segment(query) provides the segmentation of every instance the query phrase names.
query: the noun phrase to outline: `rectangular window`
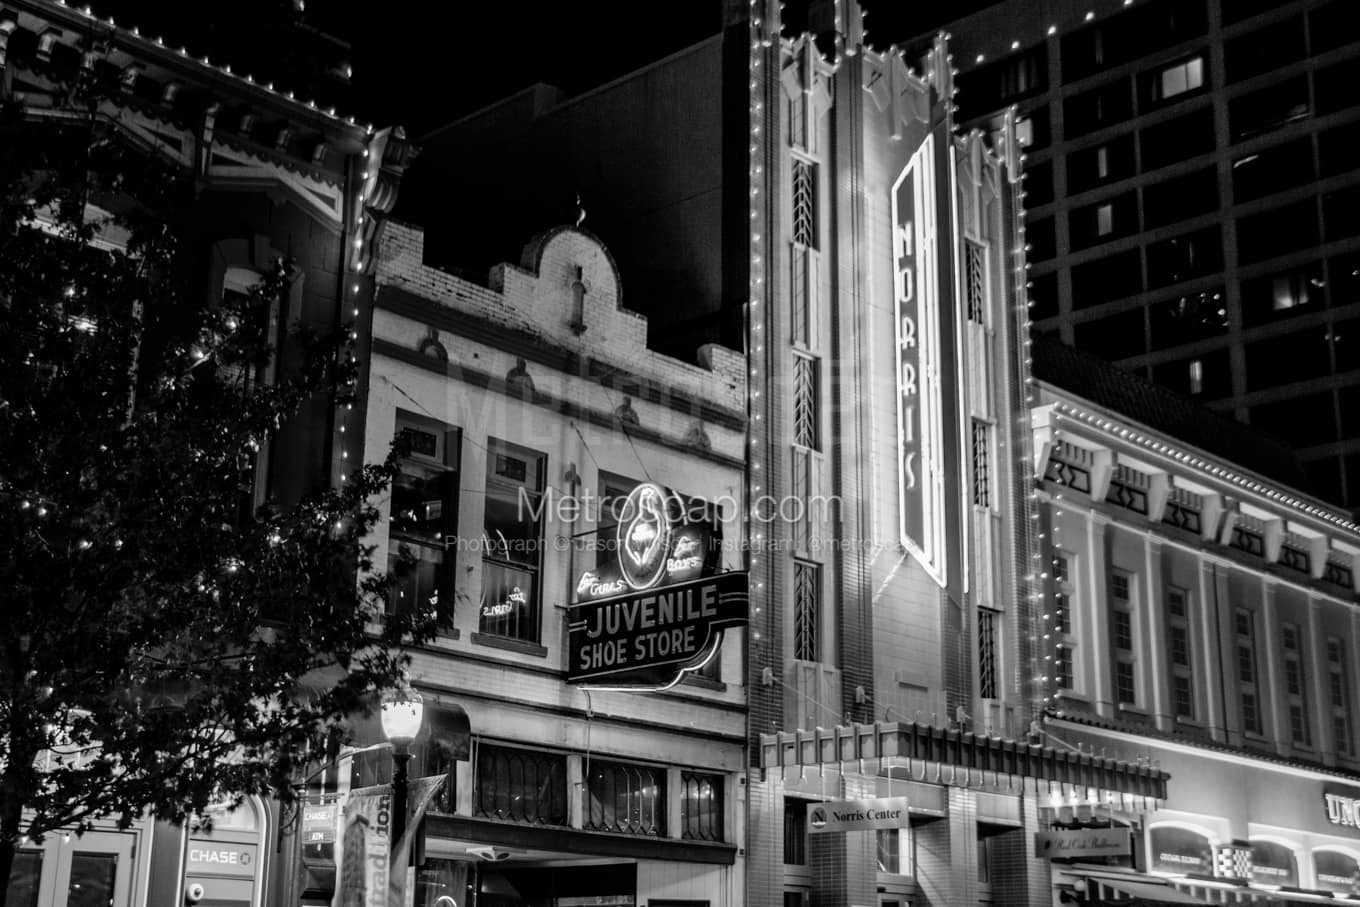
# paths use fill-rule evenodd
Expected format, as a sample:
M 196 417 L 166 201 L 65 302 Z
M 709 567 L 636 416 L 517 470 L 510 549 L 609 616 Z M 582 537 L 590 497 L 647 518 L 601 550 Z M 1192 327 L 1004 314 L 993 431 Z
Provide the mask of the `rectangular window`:
M 813 450 L 818 449 L 818 399 L 818 361 L 813 357 L 795 353 L 793 358 L 794 398 L 794 444 Z
M 1165 596 L 1167 629 L 1170 647 L 1170 667 L 1173 711 L 1177 717 L 1194 719 L 1195 713 L 1193 683 L 1191 624 L 1186 590 L 1174 587 L 1167 587 Z
M 1054 653 L 1054 678 L 1058 689 L 1074 689 L 1073 656 L 1076 642 L 1073 632 L 1072 605 L 1074 590 L 1072 579 L 1073 573 L 1074 556 L 1069 553 L 1058 551 L 1052 557 L 1052 570 L 1054 593 L 1052 619 L 1055 640 Z
M 473 814 L 477 816 L 527 824 L 564 826 L 568 823 L 566 761 L 563 755 L 524 749 L 498 746 L 478 742 L 474 752 L 476 780 L 473 797 Z
M 794 659 L 818 662 L 820 654 L 820 565 L 802 560 L 794 562 L 794 635 Z
M 1196 57 L 1173 65 L 1161 71 L 1159 100 L 1165 100 L 1204 87 L 1204 73 L 1203 58 Z
M 1308 718 L 1308 707 L 1300 628 L 1297 624 L 1286 623 L 1281 626 L 1281 638 L 1283 653 L 1283 664 L 1292 742 L 1302 746 L 1311 746 L 1311 733 Z
M 1349 682 L 1344 641 L 1337 637 L 1330 637 L 1327 642 L 1329 699 L 1333 733 L 1333 743 L 1338 754 L 1352 754 L 1354 750 L 1351 738 L 1351 724 Z
M 585 813 L 582 823 L 586 829 L 660 837 L 665 833 L 666 773 L 664 768 L 595 760 L 588 760 Z
M 479 632 L 537 643 L 539 639 L 539 580 L 542 534 L 540 501 L 545 474 L 546 456 L 490 437 L 488 444 L 484 530 L 483 584 Z
M 1133 581 L 1131 573 L 1115 570 L 1110 574 L 1110 611 L 1111 645 L 1114 667 L 1114 679 L 1116 700 L 1119 704 L 1136 705 L 1138 700 L 1137 691 L 1136 650 L 1135 646 Z
M 784 798 L 784 853 L 783 862 L 787 865 L 805 865 L 807 861 L 806 846 L 808 801 L 795 798 Z
M 900 842 L 901 838 L 900 829 L 893 828 L 876 830 L 876 844 L 878 871 L 884 873 L 901 874 Z
M 793 242 L 806 248 L 816 248 L 818 232 L 816 194 L 816 164 L 795 157 L 791 163 L 792 173 L 792 204 Z
M 986 307 L 985 258 L 983 246 L 970 240 L 965 240 L 965 259 L 968 320 L 984 325 Z
M 681 816 L 682 838 L 688 840 L 723 841 L 723 817 L 724 809 L 722 777 L 717 775 L 681 772 Z
M 979 675 L 979 695 L 983 698 L 993 699 L 998 698 L 998 651 L 996 635 L 1001 616 L 1000 612 L 990 609 L 978 608 L 978 653 Z
M 1114 230 L 1113 217 L 1113 206 L 1110 204 L 1104 204 L 1097 207 L 1095 212 L 1096 216 L 1096 236 L 1108 236 Z
M 991 884 L 993 878 L 994 858 L 993 837 L 979 828 L 977 835 L 977 878 L 979 883 L 986 885 Z
M 1259 700 L 1255 627 L 1254 613 L 1241 607 L 1235 611 L 1235 630 L 1237 657 L 1237 668 L 1242 724 L 1244 732 L 1259 734 L 1264 733 Z
M 973 505 L 984 508 L 990 508 L 992 498 L 990 476 L 990 447 L 991 427 L 987 422 L 974 418 L 971 424 L 971 438 L 973 477 Z
M 447 621 L 452 615 L 455 550 L 449 543 L 456 539 L 460 481 L 459 468 L 461 434 L 457 429 L 406 413 L 397 413 L 396 432 L 402 455 L 398 462 L 398 473 L 393 480 L 390 503 L 388 573 L 395 579 L 388 597 L 388 613 L 410 613 L 414 610 L 433 610 Z

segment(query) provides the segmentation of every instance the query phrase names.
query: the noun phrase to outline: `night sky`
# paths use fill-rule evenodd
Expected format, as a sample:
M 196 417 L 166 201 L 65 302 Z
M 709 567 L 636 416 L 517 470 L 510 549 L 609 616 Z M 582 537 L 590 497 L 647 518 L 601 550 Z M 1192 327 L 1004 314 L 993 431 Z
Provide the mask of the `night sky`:
M 186 3 L 181 0 L 91 0 L 96 15 L 113 16 L 120 26 L 138 26 L 144 35 L 162 34 L 171 46 L 185 45 L 191 54 L 233 64 L 234 70 L 268 80 L 378 125 L 403 124 L 413 138 L 541 80 L 575 93 L 598 86 L 720 31 L 724 0 L 685 0 L 655 4 L 640 0 L 539 0 L 426 3 L 394 1 L 361 4 L 345 0 L 305 0 L 302 33 L 284 27 L 294 15 L 293 0 L 233 0 L 229 3 Z M 928 4 L 907 0 L 863 0 L 870 39 L 878 46 L 912 37 L 989 3 L 983 0 Z M 324 70 L 346 56 L 354 67 L 349 89 L 323 77 Z M 797 22 L 801 0 L 788 0 L 789 20 Z M 324 41 L 323 34 L 336 36 L 350 48 Z

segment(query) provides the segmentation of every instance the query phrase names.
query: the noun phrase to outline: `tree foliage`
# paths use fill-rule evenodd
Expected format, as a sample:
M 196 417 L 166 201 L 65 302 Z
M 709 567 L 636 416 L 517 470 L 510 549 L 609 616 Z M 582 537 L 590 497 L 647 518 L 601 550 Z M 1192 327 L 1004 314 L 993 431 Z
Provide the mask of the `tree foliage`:
M 185 265 L 199 207 L 193 184 L 88 122 L 44 130 L 21 121 L 9 110 L 0 135 L 0 575 L 0 879 L 7 879 L 14 846 L 60 828 L 84 829 L 99 818 L 129 824 L 148 812 L 178 822 L 221 799 L 270 792 L 287 799 L 298 773 L 346 716 L 401 679 L 402 647 L 430 637 L 432 615 L 393 616 L 375 630 L 387 590 L 362 540 L 376 518 L 372 500 L 389 485 L 395 461 L 358 468 L 343 485 L 287 507 L 242 508 L 242 488 L 260 451 L 304 404 L 320 395 L 344 405 L 356 367 L 345 346 L 346 326 L 334 338 L 294 335 L 303 354 L 271 382 L 259 380 L 271 358 L 270 308 L 291 281 L 291 264 L 282 260 L 250 293 L 213 299 Z

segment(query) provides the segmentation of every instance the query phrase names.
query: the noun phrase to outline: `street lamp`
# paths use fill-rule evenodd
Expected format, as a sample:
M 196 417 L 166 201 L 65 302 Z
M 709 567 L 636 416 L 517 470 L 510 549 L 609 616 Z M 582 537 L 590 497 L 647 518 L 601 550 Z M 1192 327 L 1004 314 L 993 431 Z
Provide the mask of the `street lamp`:
M 400 689 L 384 694 L 381 704 L 381 722 L 384 733 L 393 746 L 393 810 L 391 844 L 391 855 L 394 860 L 406 826 L 408 804 L 407 773 L 411 755 L 409 747 L 420 731 L 423 719 L 423 701 L 420 695 L 408 686 L 404 686 Z

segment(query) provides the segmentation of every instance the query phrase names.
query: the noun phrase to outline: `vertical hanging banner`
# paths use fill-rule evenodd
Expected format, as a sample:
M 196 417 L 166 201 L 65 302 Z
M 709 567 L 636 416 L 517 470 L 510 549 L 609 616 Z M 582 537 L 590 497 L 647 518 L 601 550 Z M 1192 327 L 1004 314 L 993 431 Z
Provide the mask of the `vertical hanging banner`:
M 392 794 L 389 785 L 352 791 L 345 806 L 341 845 L 337 850 L 337 871 L 333 907 L 387 907 L 390 865 L 390 827 Z
M 893 184 L 891 199 L 897 386 L 900 536 L 903 545 L 942 588 L 948 581 L 945 549 L 943 404 L 942 395 L 939 278 L 938 271 L 934 135 L 928 135 Z

